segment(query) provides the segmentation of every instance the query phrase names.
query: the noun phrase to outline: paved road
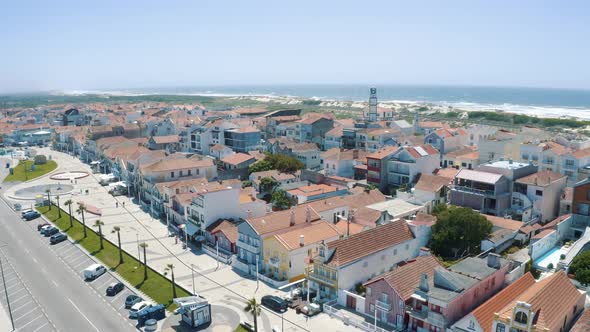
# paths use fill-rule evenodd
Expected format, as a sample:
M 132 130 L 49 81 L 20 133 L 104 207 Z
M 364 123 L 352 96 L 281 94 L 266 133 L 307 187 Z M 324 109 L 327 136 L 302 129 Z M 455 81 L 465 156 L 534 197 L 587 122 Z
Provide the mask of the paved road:
M 14 311 L 17 305 L 27 309 L 30 305 L 29 311 L 14 313 L 21 318 L 15 321 L 16 326 L 22 328 L 24 324 L 29 323 L 22 331 L 58 331 L 95 331 L 99 332 L 114 331 L 131 331 L 135 330 L 128 320 L 124 319 L 115 308 L 104 300 L 102 296 L 92 286 L 88 284 L 63 261 L 58 258 L 56 251 L 49 249 L 47 238 L 41 236 L 0 199 L 0 258 L 6 258 L 9 263 L 5 273 L 11 273 L 5 277 L 13 288 L 8 289 L 9 298 L 15 300 Z M 28 293 L 28 304 L 24 306 L 20 303 L 18 297 Z M 24 287 L 13 297 L 12 291 L 16 291 Z M 29 330 L 32 325 L 36 328 Z M 5 296 L 2 290 L 0 295 Z

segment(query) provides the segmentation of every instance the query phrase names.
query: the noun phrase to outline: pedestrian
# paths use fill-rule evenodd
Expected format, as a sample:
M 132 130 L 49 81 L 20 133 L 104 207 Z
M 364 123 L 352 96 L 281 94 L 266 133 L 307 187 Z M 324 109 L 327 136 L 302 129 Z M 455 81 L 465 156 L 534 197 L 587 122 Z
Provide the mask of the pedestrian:
M 125 202 L 122 202 L 123 208 L 125 207 Z
M 117 200 L 116 202 L 116 206 L 118 209 L 119 204 Z
M 77 186 L 77 180 L 76 178 L 75 183 Z

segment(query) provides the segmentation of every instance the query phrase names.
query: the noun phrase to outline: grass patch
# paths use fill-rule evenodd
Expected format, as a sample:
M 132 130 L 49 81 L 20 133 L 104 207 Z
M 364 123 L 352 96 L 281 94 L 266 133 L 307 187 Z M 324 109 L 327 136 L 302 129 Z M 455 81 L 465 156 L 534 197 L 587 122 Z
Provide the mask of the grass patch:
M 50 220 L 60 229 L 65 232 L 74 240 L 81 245 L 89 252 L 103 262 L 104 265 L 117 273 L 135 287 L 143 292 L 157 302 L 165 305 L 168 310 L 173 310 L 177 307 L 172 303 L 172 282 L 163 276 L 148 267 L 148 279 L 144 281 L 144 266 L 137 259 L 129 255 L 123 250 L 123 255 L 124 263 L 119 265 L 119 250 L 116 244 L 114 244 L 105 239 L 103 240 L 104 249 L 100 250 L 100 242 L 98 234 L 91 228 L 89 223 L 87 223 L 88 229 L 86 238 L 84 238 L 83 227 L 81 222 L 73 217 L 73 227 L 70 228 L 69 216 L 68 213 L 62 210 L 61 218 L 58 217 L 58 208 L 53 205 L 50 211 L 48 206 L 37 207 L 38 211 L 43 214 Z M 191 296 L 188 292 L 181 288 L 177 285 L 176 289 L 178 297 Z M 111 229 L 103 226 L 103 233 L 111 232 Z M 148 264 L 150 258 L 148 254 Z
M 49 173 L 57 168 L 57 164 L 54 160 L 49 160 L 44 164 L 39 165 L 35 165 L 35 170 L 31 171 L 31 167 L 35 161 L 31 160 L 26 160 L 24 161 L 20 161 L 18 165 L 13 168 L 13 174 L 9 174 L 4 180 L 4 182 L 25 181 L 33 179 Z M 25 169 L 27 170 L 25 173 Z
M 250 332 L 240 324 L 234 331 L 235 332 Z

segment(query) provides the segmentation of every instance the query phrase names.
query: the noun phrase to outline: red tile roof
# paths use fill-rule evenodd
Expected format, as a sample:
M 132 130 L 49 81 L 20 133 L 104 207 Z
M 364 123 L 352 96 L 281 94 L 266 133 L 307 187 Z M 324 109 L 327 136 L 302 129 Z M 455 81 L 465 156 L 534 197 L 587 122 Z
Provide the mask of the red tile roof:
M 248 154 L 240 153 L 236 153 L 228 156 L 220 160 L 224 163 L 233 165 L 237 165 L 241 164 L 250 160 L 254 161 L 255 159 L 254 157 Z

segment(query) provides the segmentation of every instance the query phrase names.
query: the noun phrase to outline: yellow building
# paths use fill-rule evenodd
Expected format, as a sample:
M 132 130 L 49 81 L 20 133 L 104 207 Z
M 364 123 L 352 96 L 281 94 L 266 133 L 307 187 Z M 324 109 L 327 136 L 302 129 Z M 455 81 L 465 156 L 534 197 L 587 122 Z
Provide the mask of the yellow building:
M 315 244 L 322 242 L 320 241 L 329 242 L 338 239 L 341 235 L 337 228 L 332 224 L 325 221 L 317 221 L 317 222 L 295 225 L 279 233 L 263 239 L 263 246 L 264 250 L 263 257 L 266 276 L 281 281 L 286 280 L 290 281 L 300 279 L 304 274 L 307 265 L 306 259 L 313 255 L 312 250 L 315 250 Z

